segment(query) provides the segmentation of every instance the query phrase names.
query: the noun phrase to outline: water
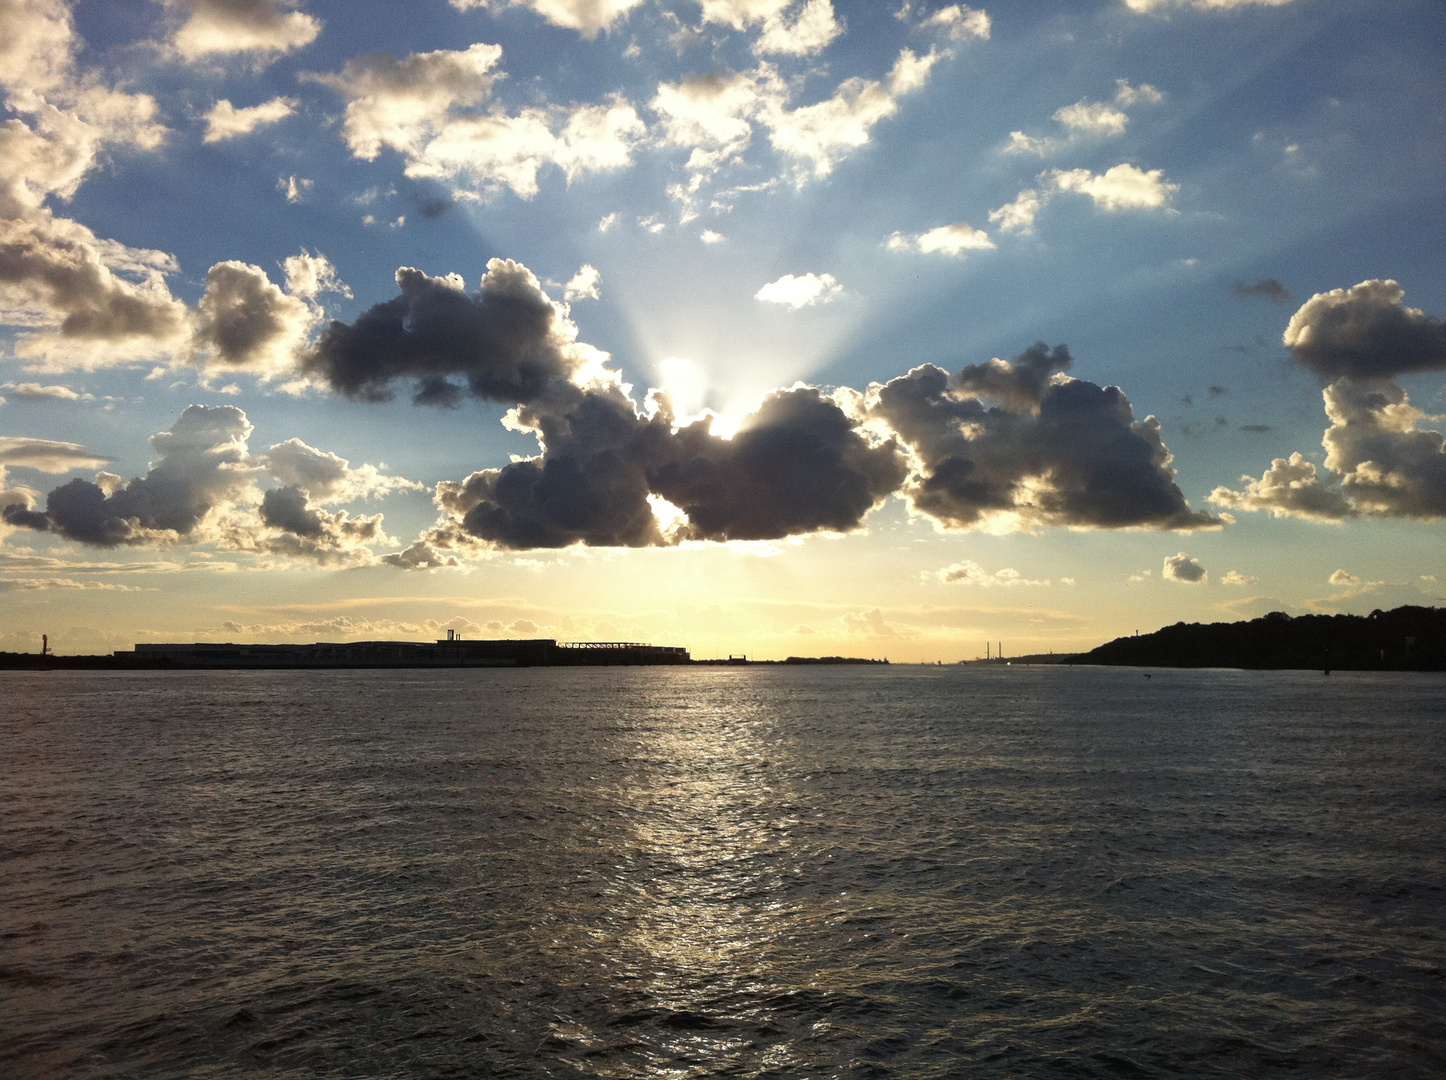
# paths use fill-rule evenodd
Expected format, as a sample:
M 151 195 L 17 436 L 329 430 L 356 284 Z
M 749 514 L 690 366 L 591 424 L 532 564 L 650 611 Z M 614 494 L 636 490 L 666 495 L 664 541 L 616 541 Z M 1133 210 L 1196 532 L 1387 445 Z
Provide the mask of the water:
M 6 673 L 0 679 L 0 1068 L 5 1077 L 1243 1077 L 1438 1077 L 1446 1073 L 1446 680 L 1442 676 L 993 668 Z

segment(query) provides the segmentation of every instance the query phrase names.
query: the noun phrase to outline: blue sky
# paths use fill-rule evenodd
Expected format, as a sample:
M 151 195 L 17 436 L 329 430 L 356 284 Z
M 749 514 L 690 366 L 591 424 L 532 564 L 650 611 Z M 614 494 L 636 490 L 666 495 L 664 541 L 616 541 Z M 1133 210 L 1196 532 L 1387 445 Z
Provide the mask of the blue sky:
M 1016 652 L 1076 648 L 1165 622 L 1440 602 L 1446 486 L 1443 239 L 1446 8 L 1425 0 L 1155 0 L 967 5 L 790 0 L 420 0 L 406 5 L 269 0 L 0 0 L 0 468 L 0 648 L 30 649 L 44 631 L 69 652 L 124 647 L 137 640 L 302 640 L 443 635 L 625 638 L 760 655 L 831 653 L 956 660 L 1003 638 Z

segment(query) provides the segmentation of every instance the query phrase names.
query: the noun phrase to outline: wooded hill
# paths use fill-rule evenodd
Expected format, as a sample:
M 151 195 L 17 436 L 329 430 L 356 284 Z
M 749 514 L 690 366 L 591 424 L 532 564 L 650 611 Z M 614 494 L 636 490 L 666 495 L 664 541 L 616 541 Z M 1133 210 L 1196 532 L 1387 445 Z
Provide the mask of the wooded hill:
M 1254 620 L 1231 623 L 1195 624 L 1177 623 L 1146 635 L 1118 638 L 1074 659 L 1073 663 L 1165 667 L 1225 667 L 1267 669 L 1396 670 L 1446 671 L 1446 609 L 1405 605 L 1390 611 L 1375 610 L 1368 616 L 1340 615 L 1308 615 L 1294 617 L 1275 611 Z

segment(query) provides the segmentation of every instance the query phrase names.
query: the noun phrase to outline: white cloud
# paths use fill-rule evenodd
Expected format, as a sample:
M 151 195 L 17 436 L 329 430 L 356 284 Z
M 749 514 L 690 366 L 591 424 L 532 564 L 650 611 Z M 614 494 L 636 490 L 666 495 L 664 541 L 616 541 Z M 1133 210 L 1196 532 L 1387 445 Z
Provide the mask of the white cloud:
M 81 393 L 62 385 L 43 385 L 35 382 L 17 383 L 8 382 L 0 385 L 0 390 L 21 400 L 44 401 L 70 401 L 93 400 L 93 394 Z
M 972 39 L 987 40 L 991 37 L 991 19 L 985 11 L 958 4 L 951 4 L 921 18 L 917 24 L 921 29 L 944 32 L 951 40 L 960 41 Z M 901 18 L 907 18 L 911 11 L 911 4 L 905 3 L 899 14 Z
M 607 232 L 618 223 L 620 215 L 616 212 L 612 212 L 600 219 L 597 225 L 598 232 Z
M 284 193 L 288 203 L 300 203 L 305 193 L 315 185 L 313 180 L 290 175 L 279 179 L 276 187 Z
M 570 302 L 581 299 L 600 299 L 600 272 L 590 264 L 583 264 L 576 273 L 564 286 L 564 299 Z
M 299 6 L 298 0 L 166 0 L 172 7 L 190 12 L 174 37 L 175 49 L 185 60 L 194 61 L 232 54 L 251 53 L 258 64 L 265 64 L 281 55 L 309 45 L 321 31 L 322 23 L 315 17 L 293 9 Z
M 1225 573 L 1220 580 L 1220 584 L 1228 586 L 1243 586 L 1257 583 L 1258 578 L 1254 576 L 1232 570 Z
M 259 105 L 236 109 L 228 99 L 221 99 L 204 116 L 207 126 L 203 141 L 209 144 L 239 137 L 249 134 L 260 127 L 277 123 L 294 114 L 298 102 L 295 98 L 277 97 Z
M 1245 490 L 1238 492 L 1219 485 L 1208 498 L 1211 503 L 1228 509 L 1251 511 L 1267 510 L 1275 517 L 1295 516 L 1311 520 L 1334 522 L 1354 515 L 1356 511 L 1339 491 L 1323 482 L 1315 465 L 1297 452 L 1287 458 L 1275 458 L 1270 468 L 1258 479 L 1242 475 Z
M 0 436 L 0 470 L 12 467 L 25 467 L 51 474 L 58 474 L 77 469 L 94 469 L 109 463 L 111 458 L 97 455 L 81 444 L 34 438 L 10 436 Z M 4 472 L 0 471 L 0 482 Z
M 1207 581 L 1208 575 L 1204 567 L 1197 561 L 1184 552 L 1164 558 L 1161 578 L 1166 580 L 1189 584 L 1199 584 Z
M 703 243 L 711 245 L 724 242 L 727 238 L 722 234 L 710 229 L 704 229 L 700 235 L 700 239 Z
M 1142 170 L 1126 162 L 1112 167 L 1100 175 L 1083 168 L 1065 171 L 1056 169 L 1040 177 L 1059 191 L 1081 193 L 1089 196 L 1099 208 L 1111 213 L 1128 209 L 1158 209 L 1167 207 L 1171 196 L 1179 190 L 1179 185 L 1166 181 L 1162 170 Z
M 964 560 L 924 576 L 926 580 L 932 578 L 945 583 L 985 587 L 1049 586 L 1050 580 L 1025 579 L 1015 568 L 1005 568 L 992 573 L 986 571 L 977 563 L 970 560 Z
M 887 250 L 904 252 L 935 253 L 962 258 L 968 250 L 993 250 L 996 246 L 984 231 L 973 228 L 963 221 L 955 224 L 940 226 L 920 234 L 893 233 L 884 241 Z
M 570 181 L 588 173 L 617 169 L 631 164 L 633 148 L 647 131 L 633 106 L 617 95 L 600 104 L 530 106 L 513 115 L 500 108 L 481 111 L 499 74 L 492 73 L 502 54 L 500 46 L 477 43 L 464 50 L 411 54 L 403 59 L 379 53 L 349 61 L 340 75 L 310 75 L 348 98 L 343 135 L 356 157 L 373 161 L 385 147 L 403 155 L 408 177 L 441 180 L 488 195 L 506 187 L 524 199 L 538 192 L 538 173 L 547 165 L 557 166 Z
M 1269 7 L 1284 6 L 1293 0 L 1124 0 L 1125 5 L 1135 12 L 1146 13 L 1171 7 L 1181 7 L 1216 12 L 1254 6 Z
M 806 0 L 791 21 L 779 14 L 764 19 L 762 32 L 753 47 L 755 53 L 762 55 L 778 54 L 799 56 L 815 54 L 822 51 L 843 33 L 844 28 L 835 16 L 831 0 Z
M 1142 103 L 1157 104 L 1163 100 L 1163 94 L 1149 83 L 1134 87 L 1125 79 L 1116 80 L 1116 91 L 1112 104 L 1084 99 L 1056 110 L 1052 117 L 1065 131 L 1060 136 L 1034 136 L 1015 130 L 1001 149 L 1003 153 L 1025 153 L 1044 156 L 1072 147 L 1087 139 L 1115 138 L 1124 135 L 1130 118 L 1122 107 Z
M 842 287 L 833 275 L 808 273 L 801 275 L 786 274 L 776 280 L 761 287 L 754 296 L 756 300 L 786 306 L 794 310 L 804 307 L 829 302 L 843 292 Z
M 767 131 L 772 148 L 789 164 L 786 174 L 798 187 L 829 174 L 840 162 L 869 142 L 875 125 L 898 112 L 900 99 L 926 85 L 933 66 L 947 54 L 933 51 L 922 57 L 904 48 L 885 80 L 845 79 L 830 97 L 806 106 L 789 108 L 795 88 L 768 62 L 748 72 L 694 76 L 675 84 L 661 83 L 650 105 L 662 120 L 662 144 L 691 150 L 684 167 L 689 179 L 669 186 L 669 196 L 685 204 L 684 221 L 695 215 L 700 191 L 721 169 L 740 160 L 752 144 L 756 129 Z
M 989 222 L 998 224 L 1004 232 L 1031 233 L 1037 216 L 1047 201 L 1047 196 L 1035 189 L 1027 189 L 1019 192 L 1015 200 L 989 212 Z
M 257 458 L 257 463 L 282 485 L 300 488 L 317 504 L 343 503 L 365 498 L 380 498 L 394 491 L 422 489 L 422 484 L 400 477 L 384 475 L 378 466 L 367 464 L 352 468 L 347 460 L 335 454 L 315 448 L 295 437 L 270 447 Z
M 1127 210 L 1169 210 L 1170 197 L 1179 190 L 1179 185 L 1165 180 L 1163 170 L 1144 171 L 1126 162 L 1112 167 L 1100 175 L 1083 168 L 1068 170 L 1053 169 L 1039 174 L 1040 188 L 1022 190 L 1014 201 L 990 212 L 989 219 L 1006 232 L 1031 233 L 1038 214 L 1059 192 L 1086 194 L 1098 209 L 1112 213 Z
M 609 30 L 645 0 L 449 0 L 451 6 L 462 12 L 479 8 L 496 12 L 507 7 L 525 7 L 554 25 L 579 31 L 585 38 L 594 38 L 599 32 Z
M 1339 586 L 1348 585 L 1357 585 L 1361 584 L 1361 579 L 1357 576 L 1353 575 L 1342 569 L 1338 569 L 1329 576 L 1328 584 Z

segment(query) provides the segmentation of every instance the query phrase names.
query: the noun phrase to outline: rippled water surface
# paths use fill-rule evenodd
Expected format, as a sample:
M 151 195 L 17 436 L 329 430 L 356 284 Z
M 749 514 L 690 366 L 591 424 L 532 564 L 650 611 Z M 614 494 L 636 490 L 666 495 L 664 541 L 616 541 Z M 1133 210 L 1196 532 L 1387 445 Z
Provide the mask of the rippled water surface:
M 884 669 L 554 669 L 383 672 L 11 673 L 0 676 L 0 1073 L 8 1077 L 1260 1077 L 1442 1077 L 1446 1072 L 1446 678 L 1400 675 L 899 667 Z

